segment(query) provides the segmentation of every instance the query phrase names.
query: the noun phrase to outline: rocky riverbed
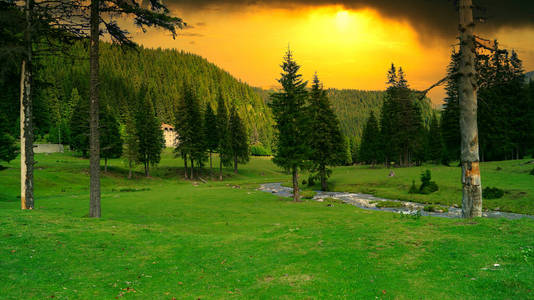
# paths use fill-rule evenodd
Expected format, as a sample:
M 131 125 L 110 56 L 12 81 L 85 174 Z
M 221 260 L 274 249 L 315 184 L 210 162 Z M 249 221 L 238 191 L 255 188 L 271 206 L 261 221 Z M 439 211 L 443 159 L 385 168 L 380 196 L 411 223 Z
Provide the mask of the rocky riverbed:
M 317 191 L 312 200 L 322 202 L 327 198 L 332 198 L 364 209 L 382 211 L 386 211 L 404 214 L 420 214 L 424 216 L 428 216 L 452 218 L 461 218 L 461 208 L 434 205 L 435 211 L 433 212 L 423 210 L 425 205 L 420 203 L 410 202 L 380 198 L 366 194 L 339 192 L 327 192 Z M 282 186 L 281 183 L 265 183 L 260 186 L 258 190 L 271 193 L 281 197 L 292 197 L 293 189 L 289 187 Z M 484 211 L 482 217 L 493 218 L 519 219 L 524 217 L 534 219 L 534 216 L 496 211 Z M 385 202 L 390 203 L 394 201 L 397 207 L 382 207 L 381 202 Z

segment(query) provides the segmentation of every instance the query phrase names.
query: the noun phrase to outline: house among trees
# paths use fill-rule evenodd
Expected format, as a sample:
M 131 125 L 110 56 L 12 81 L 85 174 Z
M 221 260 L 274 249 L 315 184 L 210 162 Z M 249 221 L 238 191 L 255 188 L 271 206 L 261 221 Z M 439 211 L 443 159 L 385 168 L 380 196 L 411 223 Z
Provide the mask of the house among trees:
M 177 134 L 175 130 L 174 126 L 164 123 L 162 123 L 161 128 L 163 132 L 165 143 L 165 147 L 176 147 L 176 140 Z

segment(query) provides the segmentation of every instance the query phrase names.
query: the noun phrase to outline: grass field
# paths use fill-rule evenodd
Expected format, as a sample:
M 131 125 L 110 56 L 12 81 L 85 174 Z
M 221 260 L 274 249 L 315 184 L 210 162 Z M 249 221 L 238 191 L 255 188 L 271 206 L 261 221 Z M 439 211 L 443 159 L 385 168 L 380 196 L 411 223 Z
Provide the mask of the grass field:
M 534 298 L 534 220 L 475 219 L 470 221 L 424 217 L 412 219 L 385 212 L 372 212 L 337 203 L 332 206 L 312 201 L 297 203 L 255 190 L 258 184 L 264 182 L 288 182 L 289 176 L 279 170 L 266 158 L 255 158 L 235 176 L 230 174 L 226 181 L 190 182 L 182 180 L 181 162 L 166 151 L 161 165 L 152 172 L 153 178 L 125 179 L 126 171 L 121 160 L 112 160 L 110 171 L 102 177 L 102 219 L 86 218 L 88 210 L 88 161 L 67 154 L 37 155 L 36 184 L 36 210 L 29 212 L 19 210 L 19 178 L 18 161 L 14 161 L 0 175 L 0 298 L 11 299 L 75 298 L 90 299 L 138 298 L 143 299 L 220 299 L 224 298 L 279 299 L 381 298 L 386 299 L 519 299 Z M 391 198 L 414 197 L 407 192 L 413 178 L 417 181 L 422 168 L 396 169 L 397 176 L 388 179 L 389 170 L 360 167 L 336 168 L 332 178 L 332 188 L 339 190 L 364 191 Z M 534 176 L 528 177 L 528 166 L 517 162 L 483 164 L 483 182 L 512 191 L 497 203 L 503 209 L 507 202 L 511 209 L 531 209 L 534 193 L 532 184 Z M 429 167 L 441 190 L 417 201 L 425 202 L 455 201 L 459 194 L 458 168 Z M 525 193 L 524 197 L 516 197 L 514 193 Z

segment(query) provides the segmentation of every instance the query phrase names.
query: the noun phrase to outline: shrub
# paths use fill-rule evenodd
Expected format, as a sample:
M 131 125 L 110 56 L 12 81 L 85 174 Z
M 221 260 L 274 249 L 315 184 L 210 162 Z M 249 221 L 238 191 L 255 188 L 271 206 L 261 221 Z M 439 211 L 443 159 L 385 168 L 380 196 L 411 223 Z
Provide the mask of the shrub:
M 312 191 L 301 191 L 301 197 L 305 199 L 312 199 L 316 194 L 316 192 Z
M 307 182 L 304 178 L 302 181 L 302 185 L 306 185 L 307 183 Z
M 415 180 L 412 181 L 412 186 L 410 188 L 409 192 L 410 194 L 414 194 L 418 193 L 418 190 L 415 184 Z
M 314 175 L 310 175 L 308 178 L 308 186 L 312 186 L 315 185 L 316 176 Z
M 271 152 L 267 149 L 261 145 L 252 145 L 250 149 L 251 151 L 251 155 L 256 156 L 270 156 L 271 154 Z
M 438 213 L 444 212 L 442 213 L 448 212 L 448 208 L 447 207 L 443 207 L 436 205 L 428 205 L 424 207 L 423 210 L 429 212 L 440 212 Z
M 530 175 L 534 175 L 534 169 L 532 169 L 530 173 Z
M 498 199 L 503 197 L 504 195 L 504 190 L 494 187 L 487 187 L 483 189 L 483 198 L 488 199 Z
M 381 201 L 376 204 L 377 209 L 378 208 L 395 208 L 404 207 L 403 203 L 402 202 L 394 201 Z
M 435 182 L 431 181 L 431 170 L 427 170 L 421 174 L 421 185 L 419 189 L 419 193 L 422 194 L 429 194 L 438 191 L 439 189 L 438 185 Z

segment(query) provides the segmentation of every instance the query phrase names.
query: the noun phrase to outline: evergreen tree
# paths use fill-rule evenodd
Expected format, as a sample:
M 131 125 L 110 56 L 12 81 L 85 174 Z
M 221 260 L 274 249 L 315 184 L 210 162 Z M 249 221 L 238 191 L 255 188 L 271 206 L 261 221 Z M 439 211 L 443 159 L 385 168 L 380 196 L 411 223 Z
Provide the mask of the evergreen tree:
M 380 161 L 381 146 L 382 146 L 381 136 L 377 120 L 373 112 L 372 111 L 369 117 L 365 126 L 360 147 L 359 158 L 361 162 L 374 165 Z
M 398 80 L 396 84 L 397 87 L 402 88 L 408 88 L 408 82 L 406 78 L 405 74 L 401 66 L 398 71 Z
M 458 78 L 457 74 L 459 65 L 459 53 L 453 52 L 447 72 L 449 77 L 446 83 L 446 97 L 444 100 L 443 110 L 441 116 L 441 133 L 443 140 L 444 151 L 443 156 L 443 161 L 446 165 L 451 161 L 456 161 L 460 159 L 460 138 L 459 107 L 458 85 L 457 82 Z
M 427 159 L 436 163 L 438 163 L 442 159 L 443 155 L 442 154 L 443 146 L 440 128 L 439 126 L 439 122 L 435 114 L 434 114 L 432 119 L 430 125 L 427 138 Z
M 150 92 L 146 92 L 140 99 L 140 103 L 137 110 L 135 120 L 138 143 L 138 155 L 137 160 L 144 165 L 145 174 L 146 178 L 150 176 L 149 169 L 151 164 L 153 166 L 160 162 L 161 157 L 161 153 L 164 147 L 163 131 L 161 129 L 161 124 L 155 114 L 152 103 Z
M 232 106 L 230 113 L 230 117 L 228 129 L 229 129 L 230 152 L 229 154 L 232 158 L 234 166 L 234 173 L 238 173 L 238 163 L 247 163 L 249 160 L 249 148 L 247 134 L 246 129 L 243 122 L 239 116 L 235 106 Z
M 209 153 L 210 169 L 214 168 L 212 167 L 212 152 L 217 151 L 219 141 L 217 127 L 217 119 L 215 114 L 210 104 L 207 102 L 204 117 L 204 125 L 203 127 L 205 132 L 204 136 L 206 140 L 206 148 Z
M 89 140 L 89 136 L 88 132 L 89 128 L 89 102 L 78 95 L 73 90 L 72 99 L 75 104 L 73 113 L 70 122 L 70 129 L 71 133 L 70 148 L 75 151 L 81 152 L 83 157 L 88 158 Z
M 0 112 L 0 161 L 4 161 L 9 162 L 14 159 L 17 155 L 17 150 L 18 148 L 15 142 L 15 139 L 10 133 L 8 121 L 2 112 Z
M 276 124 L 277 134 L 276 139 L 277 143 L 273 161 L 277 165 L 292 172 L 293 194 L 294 201 L 300 201 L 298 181 L 298 173 L 299 169 L 304 167 L 310 151 L 306 138 L 306 133 L 307 119 L 305 113 L 305 108 L 307 96 L 306 85 L 308 84 L 301 79 L 302 75 L 298 73 L 300 66 L 296 63 L 290 50 L 288 50 L 281 66 L 283 71 L 279 80 L 278 80 L 282 87 L 281 91 L 271 95 L 271 107 Z
M 105 162 L 104 167 L 104 171 L 107 172 L 107 162 L 109 158 L 119 158 L 122 154 L 123 146 L 123 142 L 120 131 L 120 125 L 117 119 L 111 112 L 109 108 L 104 107 L 101 114 L 100 121 L 101 128 L 100 129 L 100 138 L 101 148 L 100 146 L 101 156 Z
M 132 168 L 136 165 L 139 151 L 139 144 L 135 121 L 132 111 L 128 110 L 125 115 L 125 119 L 122 138 L 124 142 L 123 145 L 123 157 L 127 164 L 129 173 L 128 174 L 128 179 L 132 179 Z
M 218 137 L 218 148 L 217 150 L 219 154 L 219 179 L 223 181 L 222 169 L 223 165 L 226 165 L 230 160 L 229 154 L 231 145 L 229 141 L 229 132 L 228 128 L 229 124 L 228 117 L 228 113 L 224 99 L 221 92 L 219 92 L 217 110 L 216 121 Z
M 386 84 L 391 87 L 391 86 L 395 86 L 398 84 L 396 67 L 395 66 L 393 62 L 391 65 L 391 67 L 388 71 Z
M 309 119 L 308 128 L 308 144 L 311 149 L 309 159 L 312 164 L 312 171 L 317 172 L 321 182 L 321 188 L 324 192 L 328 189 L 327 184 L 327 178 L 330 173 L 328 166 L 335 166 L 345 162 L 352 163 L 352 156 L 350 153 L 350 143 L 345 144 L 345 140 L 342 135 L 339 126 L 339 122 L 332 108 L 329 100 L 316 73 L 313 79 L 313 84 L 310 92 L 309 105 L 307 108 L 307 115 Z

